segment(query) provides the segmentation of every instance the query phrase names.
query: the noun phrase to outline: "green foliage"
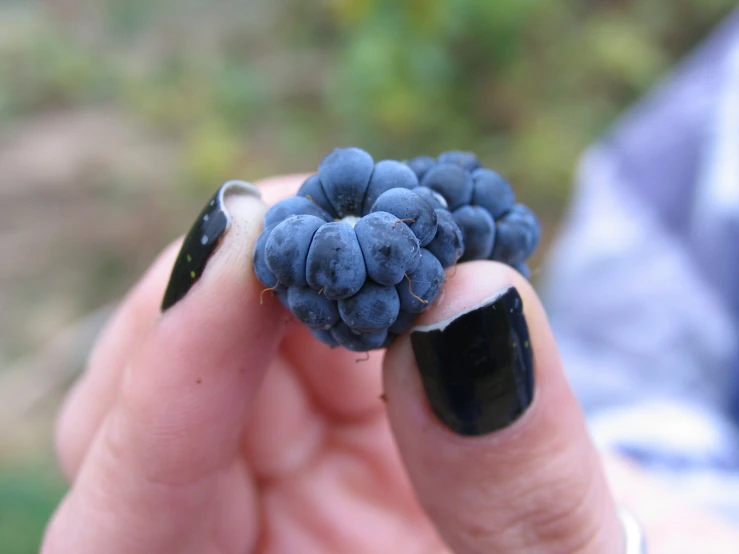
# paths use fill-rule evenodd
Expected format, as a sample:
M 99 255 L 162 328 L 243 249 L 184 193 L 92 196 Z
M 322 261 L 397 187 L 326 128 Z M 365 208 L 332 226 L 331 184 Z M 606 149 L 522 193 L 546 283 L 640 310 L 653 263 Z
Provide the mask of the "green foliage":
M 514 0 L 440 0 L 435 2 L 379 0 L 356 2 L 335 0 L 330 5 L 341 47 L 327 107 L 346 126 L 383 155 L 407 156 L 422 151 L 436 152 L 461 145 L 476 150 L 486 161 L 504 170 L 527 195 L 539 197 L 540 208 L 565 201 L 578 155 L 628 103 L 642 95 L 733 3 L 728 1 L 697 2 L 594 2 L 590 8 L 564 0 L 537 2 Z
M 223 122 L 213 121 L 197 126 L 188 132 L 184 150 L 184 173 L 188 184 L 198 188 L 198 183 L 220 183 L 224 174 L 235 175 L 239 168 L 238 163 L 240 148 L 240 142 Z
M 297 0 L 280 0 L 243 9 L 238 2 L 207 3 L 203 0 L 122 3 L 106 0 L 102 5 L 98 31 L 81 40 L 73 27 L 42 18 L 30 22 L 30 29 L 0 43 L 0 112 L 11 116 L 44 108 L 101 102 L 119 105 L 143 122 L 177 140 L 184 150 L 181 182 L 195 186 L 199 195 L 235 173 L 248 179 L 270 172 L 314 167 L 319 155 L 340 142 L 365 146 L 377 156 L 401 158 L 456 147 L 470 148 L 511 176 L 524 194 L 541 198 L 541 206 L 560 205 L 566 197 L 577 156 L 627 104 L 637 98 L 734 5 L 730 0 L 601 1 L 584 5 L 566 0 L 329 0 L 311 7 Z
M 51 514 L 62 497 L 64 490 L 61 480 L 54 471 L 47 467 L 26 467 L 24 468 L 0 468 L 0 553 L 5 554 L 33 554 L 38 552 L 44 528 Z
M 19 19 L 6 21 L 0 28 L 0 105 L 0 118 L 11 118 L 40 109 L 67 107 L 75 102 L 90 102 L 103 95 L 109 76 L 108 69 L 95 54 L 64 34 L 39 22 Z

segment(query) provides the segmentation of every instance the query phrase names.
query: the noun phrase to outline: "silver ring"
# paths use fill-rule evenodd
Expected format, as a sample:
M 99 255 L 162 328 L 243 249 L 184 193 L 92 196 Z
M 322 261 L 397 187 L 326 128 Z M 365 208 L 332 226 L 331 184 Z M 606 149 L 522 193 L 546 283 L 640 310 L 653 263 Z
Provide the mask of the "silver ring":
M 647 554 L 646 540 L 641 525 L 631 512 L 621 506 L 618 510 L 618 514 L 624 530 L 625 542 L 625 549 L 624 554 Z

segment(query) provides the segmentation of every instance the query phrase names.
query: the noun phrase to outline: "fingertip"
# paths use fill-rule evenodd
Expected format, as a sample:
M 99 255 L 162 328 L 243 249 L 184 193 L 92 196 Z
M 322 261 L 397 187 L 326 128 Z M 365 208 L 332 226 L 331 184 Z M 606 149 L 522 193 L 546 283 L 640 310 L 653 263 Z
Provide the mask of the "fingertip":
M 260 226 L 266 205 L 262 201 L 259 189 L 249 183 L 238 181 L 229 181 L 220 187 L 209 200 L 195 220 L 185 238 L 175 260 L 161 304 L 161 311 L 166 312 L 185 298 L 191 290 L 199 284 L 208 267 L 213 265 L 213 259 L 229 259 L 228 254 L 239 254 L 244 252 L 243 244 L 250 233 L 255 234 Z M 247 232 L 239 232 L 244 227 L 248 228 Z
M 302 184 L 311 174 L 291 174 L 272 177 L 260 180 L 255 183 L 260 190 L 264 201 L 267 205 L 271 205 L 279 201 L 289 197 L 295 195 Z
M 262 296 L 263 287 L 254 274 L 252 263 L 254 245 L 261 230 L 266 206 L 250 187 L 239 186 L 230 194 L 216 195 L 199 217 L 206 227 L 197 222 L 184 242 L 173 268 L 165 298 L 166 307 L 129 355 L 128 363 L 113 411 L 126 440 L 129 460 L 146 459 L 145 467 L 160 479 L 187 479 L 216 470 L 222 462 L 236 453 L 240 433 L 268 366 L 276 352 L 284 329 L 285 317 L 279 302 Z M 196 275 L 192 282 L 185 281 L 189 275 Z M 220 237 L 209 234 L 220 229 Z M 197 249 L 200 245 L 208 248 L 202 252 Z M 172 293 L 172 286 L 183 287 Z
M 446 286 L 445 297 L 424 314 L 416 326 L 388 350 L 384 371 L 388 416 L 403 459 L 420 500 L 449 544 L 461 551 L 579 551 L 581 547 L 609 553 L 620 541 L 618 520 L 597 457 L 588 436 L 581 413 L 564 376 L 554 340 L 543 309 L 532 287 L 520 274 L 500 264 L 479 262 L 461 264 Z
M 132 349 L 139 342 L 159 315 L 159 304 L 175 259 L 183 241 L 177 239 L 164 248 L 140 280 L 125 297 L 120 305 L 108 319 L 99 334 L 84 371 L 68 392 L 57 417 L 54 437 L 56 453 L 63 473 L 69 482 L 73 482 L 96 433 L 101 423 L 115 401 L 123 370 Z

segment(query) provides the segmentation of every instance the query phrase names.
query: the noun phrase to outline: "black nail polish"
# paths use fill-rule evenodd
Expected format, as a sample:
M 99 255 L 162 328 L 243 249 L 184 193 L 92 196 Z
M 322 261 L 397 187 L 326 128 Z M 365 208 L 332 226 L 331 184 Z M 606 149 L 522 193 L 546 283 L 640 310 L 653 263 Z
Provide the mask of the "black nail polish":
M 231 221 L 231 217 L 225 206 L 225 197 L 230 194 L 249 194 L 259 196 L 259 191 L 251 184 L 240 181 L 230 181 L 221 186 L 205 206 L 185 238 L 181 249 L 175 262 L 161 306 L 161 312 L 165 311 L 182 299 L 200 278 L 208 261 L 219 245 L 222 237 L 227 231 Z
M 515 421 L 529 406 L 533 398 L 533 357 L 521 297 L 515 288 L 511 287 L 483 304 L 440 324 L 418 327 L 411 333 L 411 342 L 424 387 L 432 409 L 442 422 L 456 433 L 469 436 L 484 435 L 506 427 Z

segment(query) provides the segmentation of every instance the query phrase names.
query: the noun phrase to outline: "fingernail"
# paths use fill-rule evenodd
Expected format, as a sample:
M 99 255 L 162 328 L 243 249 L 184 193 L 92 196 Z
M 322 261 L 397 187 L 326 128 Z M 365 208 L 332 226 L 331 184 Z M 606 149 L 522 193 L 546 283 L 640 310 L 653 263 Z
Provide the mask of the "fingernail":
M 526 411 L 533 398 L 533 360 L 528 328 L 523 311 L 522 298 L 513 286 L 471 309 L 442 322 L 426 326 L 416 327 L 411 334 L 411 342 L 426 394 L 432 409 L 439 419 L 455 433 L 467 436 L 480 436 L 507 427 Z
M 260 192 L 254 185 L 241 181 L 229 181 L 220 187 L 207 203 L 196 220 L 185 238 L 181 249 L 175 262 L 161 306 L 161 311 L 164 312 L 182 299 L 200 278 L 209 260 L 220 244 L 222 236 L 228 231 L 231 220 L 231 216 L 225 206 L 225 197 L 236 194 L 260 196 Z

